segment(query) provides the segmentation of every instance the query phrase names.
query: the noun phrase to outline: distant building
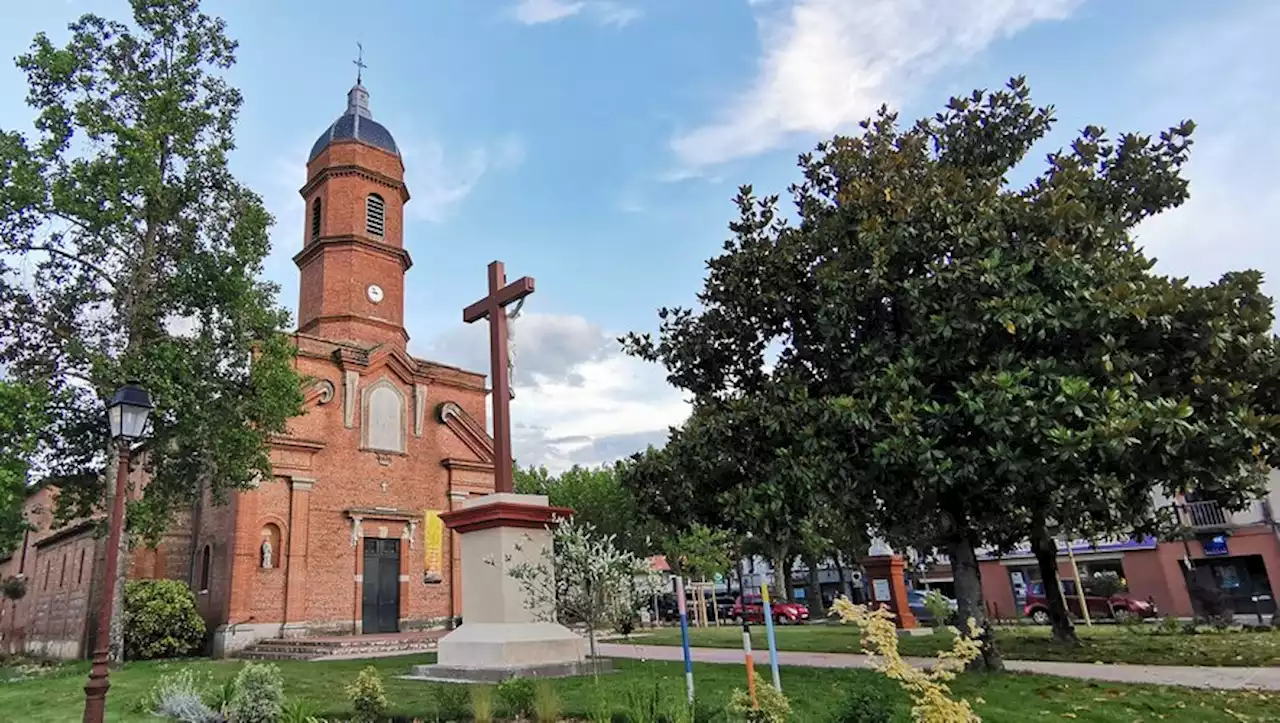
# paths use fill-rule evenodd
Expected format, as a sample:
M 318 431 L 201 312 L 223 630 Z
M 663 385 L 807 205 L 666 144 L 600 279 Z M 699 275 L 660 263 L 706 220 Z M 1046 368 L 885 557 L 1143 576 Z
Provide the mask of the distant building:
M 1188 563 L 1211 569 L 1218 585 L 1230 599 L 1237 615 L 1271 615 L 1276 609 L 1274 581 L 1280 580 L 1280 525 L 1275 517 L 1280 501 L 1280 471 L 1271 472 L 1269 493 L 1239 513 L 1229 513 L 1213 501 L 1198 501 L 1194 494 L 1170 500 L 1159 495 L 1156 506 L 1173 506 L 1185 526 L 1195 535 L 1187 542 L 1146 538 L 1138 540 L 1072 540 L 1069 545 L 1085 585 L 1097 573 L 1114 573 L 1127 583 L 1128 593 L 1135 597 L 1154 600 L 1162 613 L 1187 618 L 1194 613 L 1184 571 Z M 1003 618 L 1021 617 L 1027 591 L 1041 579 L 1037 564 L 1027 545 L 999 557 L 989 552 L 979 555 L 983 595 L 990 615 Z M 943 586 L 954 586 L 949 562 L 945 557 L 916 575 L 917 582 Z M 1058 570 L 1064 582 L 1073 578 L 1066 542 L 1059 542 Z

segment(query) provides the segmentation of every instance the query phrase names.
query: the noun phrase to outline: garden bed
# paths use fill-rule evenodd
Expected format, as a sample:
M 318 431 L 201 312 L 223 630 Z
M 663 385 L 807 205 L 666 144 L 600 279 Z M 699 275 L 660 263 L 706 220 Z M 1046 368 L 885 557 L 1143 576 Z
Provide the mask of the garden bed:
M 1207 723 L 1265 720 L 1280 707 L 1276 696 L 1255 693 L 1202 691 L 1144 686 L 1108 685 L 1038 676 L 1014 675 L 989 676 L 967 675 L 953 683 L 955 692 L 968 698 L 988 723 L 1018 723 L 1031 720 L 1125 721 L 1156 720 Z M 444 693 L 445 686 L 396 679 L 414 665 L 432 662 L 433 656 L 419 655 L 368 661 L 280 662 L 287 699 L 332 722 L 351 714 L 344 690 L 366 666 L 374 665 L 383 677 L 392 715 L 425 721 L 455 720 L 458 711 L 441 710 L 442 704 L 463 705 L 468 695 L 457 686 Z M 604 699 L 619 721 L 640 719 L 627 713 L 650 705 L 656 695 L 660 707 L 672 708 L 684 695 L 683 670 L 680 664 L 618 660 L 618 673 L 602 678 L 598 685 L 590 678 L 557 680 L 552 683 L 564 718 L 586 720 Z M 80 718 L 86 663 L 75 663 L 28 678 L 11 678 L 0 685 L 0 708 L 5 719 L 33 723 L 59 723 Z M 792 721 L 827 723 L 847 691 L 867 687 L 884 693 L 897 708 L 897 720 L 906 720 L 906 698 L 874 671 L 857 670 L 783 669 L 782 680 L 793 709 Z M 215 683 L 231 679 L 243 662 L 198 660 L 128 664 L 112 673 L 108 720 L 114 723 L 156 723 L 140 705 L 161 674 L 184 668 L 210 675 Z M 695 665 L 699 707 L 713 720 L 728 722 L 723 710 L 734 687 L 744 687 L 744 671 L 737 666 Z M 767 668 L 759 668 L 760 680 L 768 680 Z

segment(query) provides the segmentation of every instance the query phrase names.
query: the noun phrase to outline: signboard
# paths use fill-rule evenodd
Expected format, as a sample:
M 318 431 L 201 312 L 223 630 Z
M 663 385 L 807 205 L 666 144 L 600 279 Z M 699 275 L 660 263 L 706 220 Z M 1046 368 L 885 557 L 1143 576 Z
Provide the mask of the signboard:
M 1118 552 L 1155 549 L 1158 545 L 1155 536 L 1147 536 L 1136 540 L 1121 538 L 1104 539 L 1096 541 L 1078 539 L 1070 541 L 1070 551 L 1076 555 L 1093 553 Z M 1001 555 L 997 555 L 994 550 L 980 550 L 977 556 L 980 560 L 1030 558 L 1034 557 L 1029 543 L 1024 543 Z M 1061 540 L 1055 540 L 1059 556 L 1066 556 L 1069 546 Z
M 720 584 L 724 582 L 724 575 L 721 573 L 715 573 L 713 577 L 713 582 L 716 584 Z
M 890 581 L 886 579 L 875 579 L 873 582 L 873 592 L 874 600 L 878 602 L 891 602 Z
M 424 569 L 427 574 L 443 575 L 443 547 L 444 527 L 439 510 L 426 510 L 424 518 Z
M 1203 552 L 1206 557 L 1215 556 L 1227 556 L 1230 554 L 1228 549 L 1227 536 L 1223 534 L 1216 534 L 1202 541 Z

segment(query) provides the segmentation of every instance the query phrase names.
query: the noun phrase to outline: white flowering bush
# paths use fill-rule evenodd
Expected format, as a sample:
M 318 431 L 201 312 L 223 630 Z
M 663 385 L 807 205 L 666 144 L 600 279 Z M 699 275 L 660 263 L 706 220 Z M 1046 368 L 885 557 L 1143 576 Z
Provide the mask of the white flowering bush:
M 517 563 L 508 570 L 508 575 L 520 583 L 526 596 L 525 605 L 544 620 L 583 624 L 586 628 L 594 666 L 596 657 L 596 633 L 599 628 L 620 617 L 620 612 L 634 612 L 660 585 L 656 572 L 648 562 L 616 547 L 614 535 L 600 535 L 591 524 L 570 519 L 558 520 L 552 534 L 552 548 L 540 550 L 535 560 Z

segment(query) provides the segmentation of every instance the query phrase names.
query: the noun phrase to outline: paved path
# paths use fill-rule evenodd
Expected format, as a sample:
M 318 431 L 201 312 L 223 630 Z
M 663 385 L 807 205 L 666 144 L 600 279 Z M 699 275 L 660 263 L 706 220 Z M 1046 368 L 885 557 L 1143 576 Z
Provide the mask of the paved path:
M 1081 679 L 1126 683 L 1141 683 L 1227 690 L 1245 689 L 1280 690 L 1280 667 L 1264 668 L 1177 666 L 1154 666 L 1005 660 L 1006 670 Z M 869 668 L 872 664 L 867 655 L 798 652 L 780 651 L 778 664 L 786 666 L 826 668 Z M 602 657 L 672 661 L 683 660 L 681 647 L 606 643 L 597 646 Z M 693 648 L 694 662 L 742 665 L 743 652 L 732 649 Z M 916 667 L 928 667 L 934 660 L 926 658 L 907 658 Z M 757 663 L 768 660 L 768 651 L 755 651 Z

